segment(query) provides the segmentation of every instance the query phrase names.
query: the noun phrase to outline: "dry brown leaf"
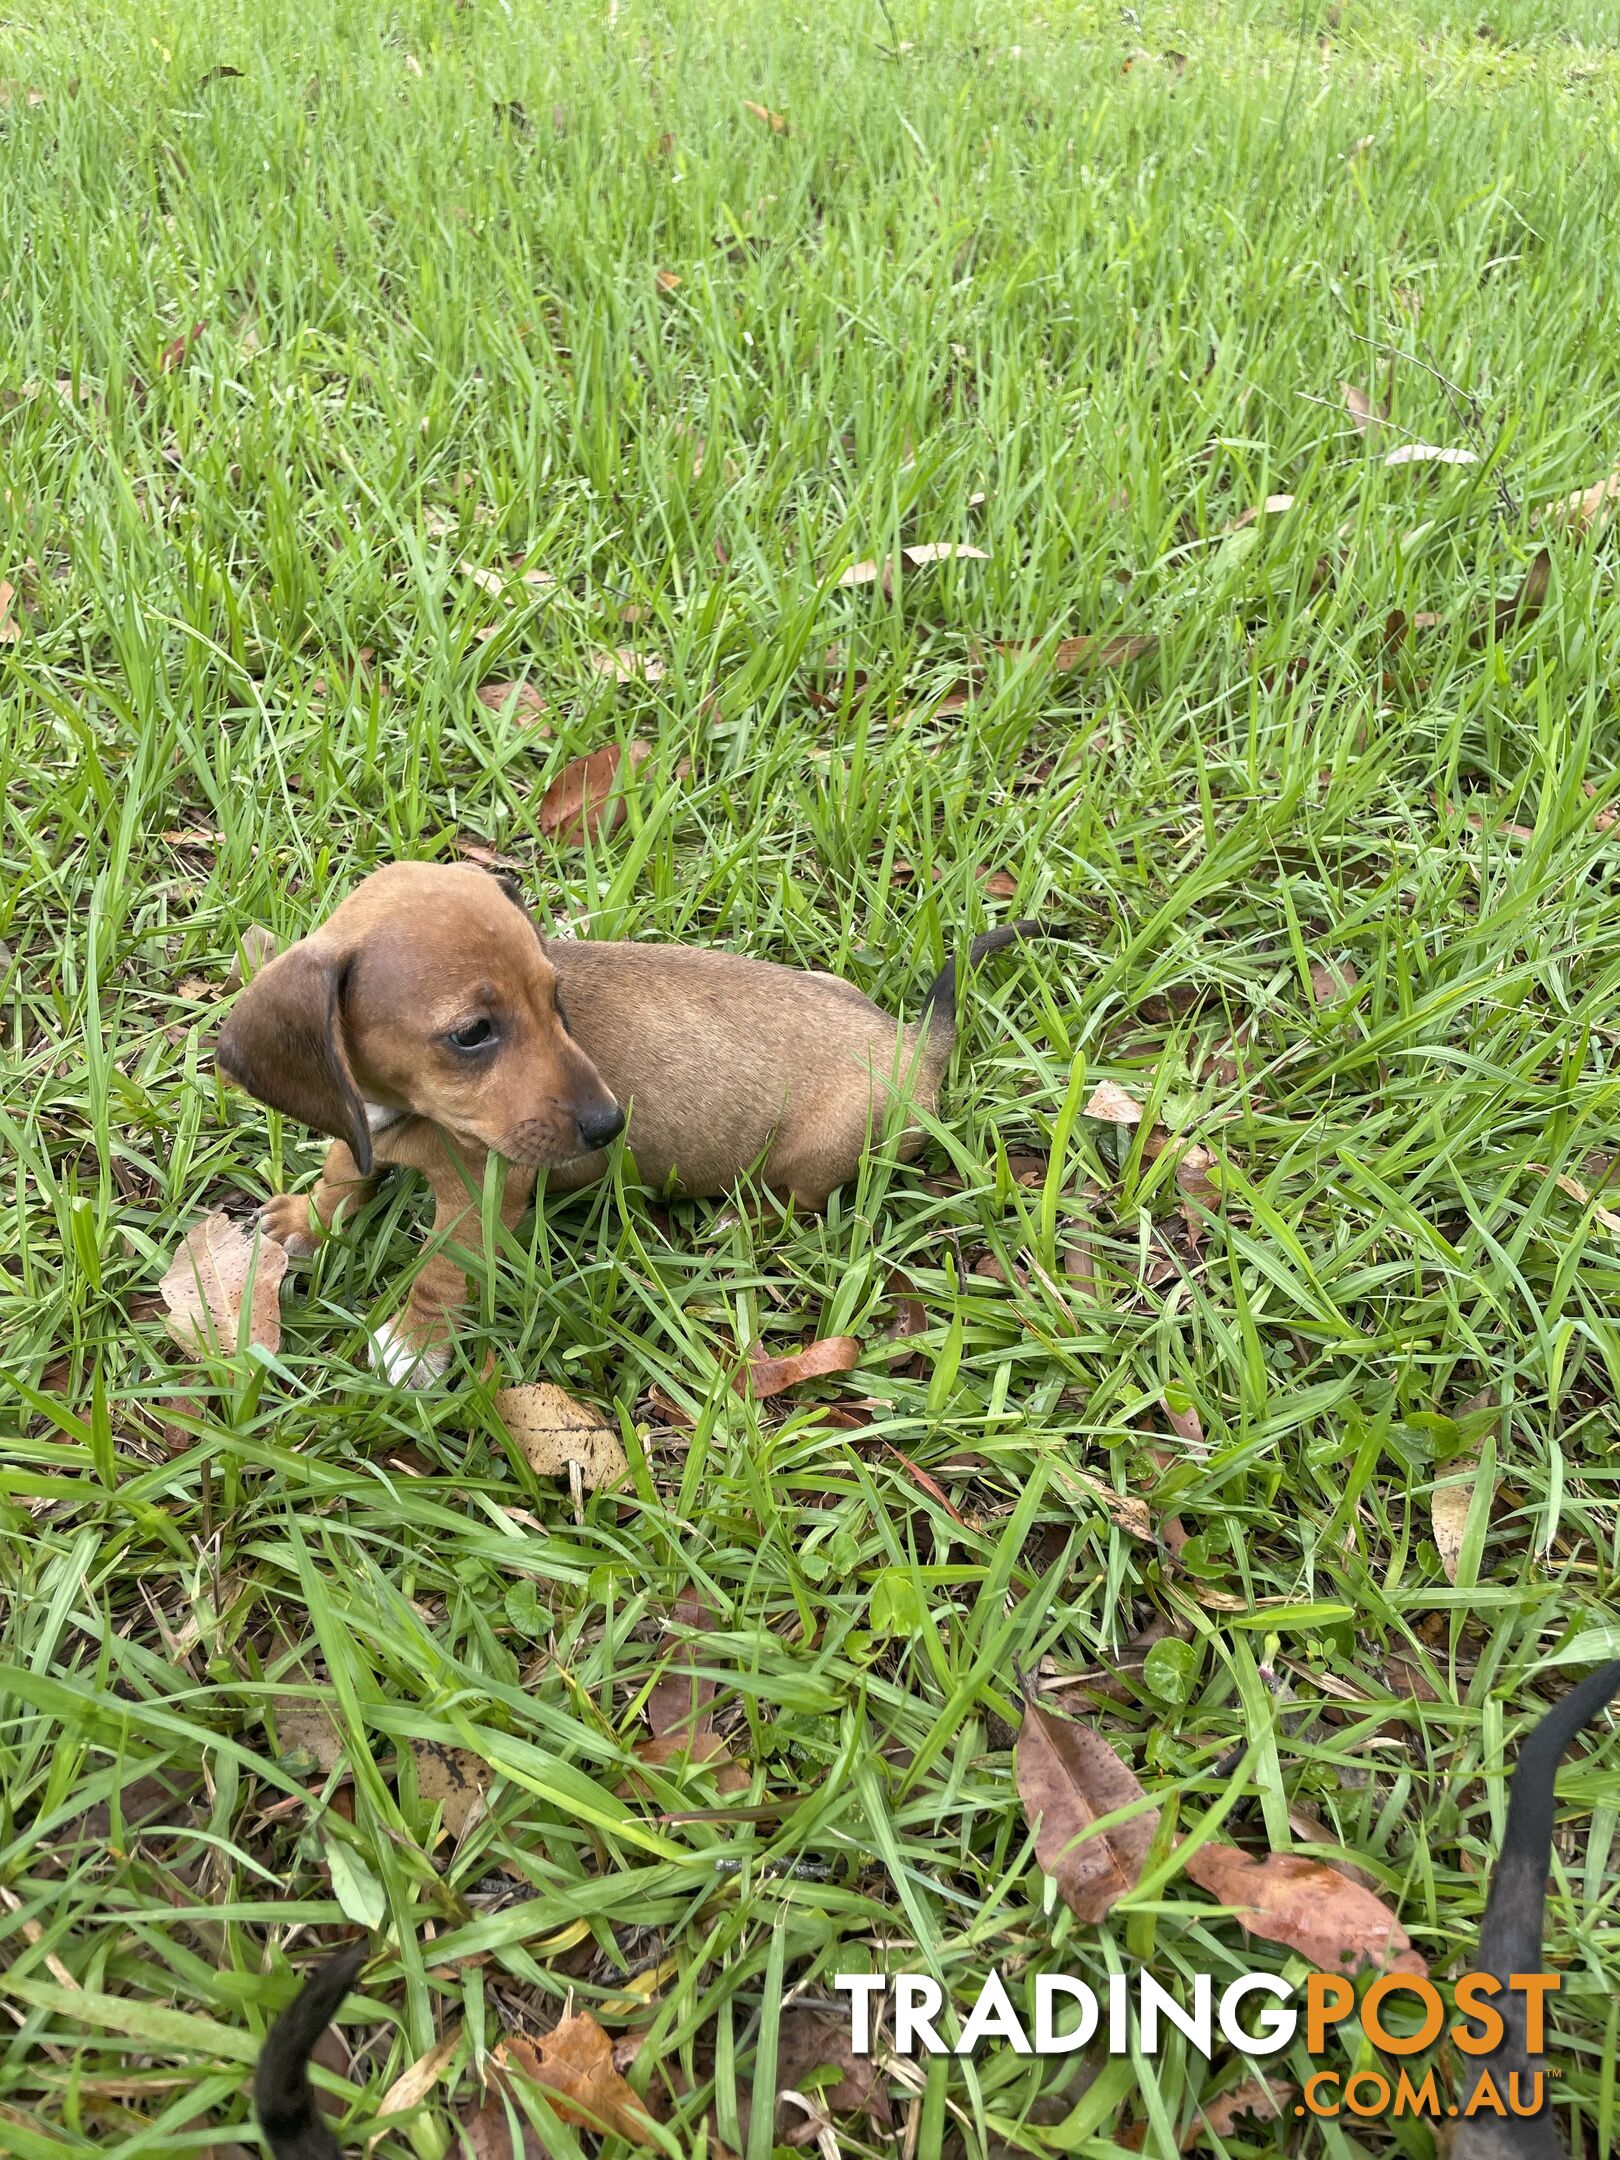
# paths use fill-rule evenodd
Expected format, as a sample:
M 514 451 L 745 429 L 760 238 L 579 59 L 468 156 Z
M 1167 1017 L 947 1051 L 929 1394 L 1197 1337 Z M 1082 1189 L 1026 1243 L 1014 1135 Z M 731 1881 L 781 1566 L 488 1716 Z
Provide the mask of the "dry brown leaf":
M 0 80 L 0 107 L 19 105 L 36 107 L 45 103 L 45 94 L 41 89 L 14 78 Z
M 785 116 L 761 104 L 751 100 L 744 100 L 744 108 L 747 112 L 770 128 L 774 134 L 786 136 L 790 131 L 790 124 Z
M 1550 585 L 1551 556 L 1549 551 L 1543 547 L 1532 560 L 1518 590 L 1511 599 L 1496 602 L 1471 633 L 1470 642 L 1476 645 L 1485 643 L 1492 632 L 1501 639 L 1539 614 L 1545 602 Z
M 1019 889 L 1018 878 L 1009 872 L 998 870 L 980 872 L 980 882 L 987 896 L 1001 898 L 1015 898 Z
M 1140 1124 L 1144 1108 L 1120 1086 L 1110 1080 L 1099 1083 L 1084 1107 L 1084 1114 L 1117 1125 Z
M 659 269 L 655 274 L 655 282 L 659 290 L 667 293 L 679 289 L 683 282 L 681 275 L 665 269 Z
M 819 2084 L 812 2098 L 822 2116 L 865 2114 L 885 2132 L 893 2128 L 893 2113 L 889 2094 L 881 2080 L 881 2064 L 872 2057 L 853 2055 L 849 2021 L 830 2012 L 792 2004 L 782 2014 L 778 2032 L 776 2078 L 777 2095 L 775 2140 L 794 2147 L 820 2144 L 823 2152 L 829 2149 L 819 2135 L 814 2117 L 807 2119 L 784 2099 L 789 2092 L 799 2093 L 816 2072 L 830 2069 L 839 2072 L 835 2082 Z M 745 2149 L 751 2141 L 751 2106 L 748 2094 L 739 2095 L 739 2121 Z
M 463 2028 L 458 2020 L 435 2045 L 405 2070 L 384 2095 L 373 2119 L 378 2124 L 386 2117 L 407 2112 L 420 2104 L 434 2088 L 460 2043 Z M 367 2135 L 367 2150 L 384 2131 L 377 2129 Z
M 1187 1854 L 1186 1873 L 1221 1903 L 1234 1908 L 1246 1932 L 1295 1950 L 1323 1972 L 1346 1972 L 1367 1961 L 1375 1968 L 1425 1976 L 1428 1968 L 1386 1902 L 1329 1864 L 1294 1853 L 1272 1853 L 1257 1859 L 1229 1845 L 1206 1845 Z
M 1378 426 L 1388 420 L 1387 412 L 1379 407 L 1365 390 L 1347 381 L 1340 384 L 1341 397 L 1359 433 L 1376 438 Z
M 308 1754 L 324 1776 L 330 1774 L 343 1759 L 347 1746 L 328 1712 L 318 1704 L 294 1697 L 275 1697 L 273 1703 L 276 1731 L 283 1756 Z
M 20 635 L 20 625 L 11 612 L 16 595 L 14 585 L 8 581 L 0 580 L 0 644 L 18 642 Z
M 747 1766 L 733 1759 L 723 1738 L 712 1730 L 693 1733 L 682 1732 L 636 1741 L 633 1751 L 639 1760 L 657 1769 L 682 1760 L 713 1767 L 717 1787 L 725 1794 L 745 1790 L 751 1781 Z M 617 1797 L 646 1799 L 652 1797 L 652 1787 L 632 1773 L 614 1787 Z
M 280 1344 L 279 1286 L 287 1265 L 287 1252 L 275 1242 L 247 1234 L 222 1211 L 215 1211 L 189 1231 L 158 1288 L 169 1310 L 164 1323 L 172 1337 L 185 1349 L 231 1353 L 237 1346 L 243 1305 L 251 1287 L 247 1340 L 275 1354 Z
M 859 1363 L 861 1346 L 854 1337 L 838 1336 L 816 1340 L 790 1356 L 774 1358 L 761 1354 L 758 1344 L 750 1351 L 748 1363 L 734 1378 L 733 1385 L 737 1392 L 764 1398 L 782 1394 L 806 1381 L 850 1371 Z
M 614 2134 L 644 2148 L 656 2140 L 656 2128 L 646 2107 L 613 2065 L 611 2039 L 588 2012 L 575 2012 L 537 2042 L 509 2033 L 496 2051 L 496 2062 L 520 2070 L 546 2091 L 557 2113 L 569 2123 Z
M 928 1315 L 911 1282 L 900 1270 L 891 1270 L 887 1282 L 888 1293 L 895 1305 L 895 1319 L 886 1332 L 887 1338 L 901 1346 L 888 1354 L 889 1365 L 908 1363 L 915 1354 L 906 1346 L 908 1339 L 928 1332 Z
M 919 568 L 939 561 L 955 559 L 989 560 L 988 550 L 965 544 L 939 542 L 903 546 L 900 552 L 909 568 Z
M 1112 1522 L 1127 1534 L 1144 1542 L 1152 1542 L 1154 1533 L 1146 1503 L 1137 1496 L 1120 1492 L 1088 1472 L 1059 1466 L 1057 1473 L 1059 1486 L 1076 1488 L 1102 1508 Z
M 1223 2140 L 1231 2138 L 1240 2117 L 1251 2117 L 1259 2121 L 1280 2120 L 1294 2099 L 1296 2088 L 1290 2083 L 1274 2079 L 1269 2085 L 1263 2078 L 1256 2076 L 1245 2080 L 1202 2106 L 1182 2139 L 1183 2150 L 1193 2149 L 1209 2134 Z
M 537 687 L 529 681 L 506 680 L 486 683 L 477 688 L 475 695 L 479 703 L 492 712 L 503 713 L 526 726 L 538 721 L 548 708 Z
M 453 1839 L 459 1839 L 496 1777 L 490 1765 L 467 1749 L 445 1747 L 438 1743 L 412 1739 L 408 1744 L 415 1759 L 419 1795 L 429 1807 L 443 1803 L 443 1824 Z
M 1164 1398 L 1163 1405 L 1167 1421 L 1177 1437 L 1187 1444 L 1201 1447 L 1205 1441 L 1199 1413 L 1191 1403 L 1184 1411 L 1174 1408 L 1168 1398 Z
M 593 841 L 616 829 L 626 815 L 624 786 L 651 752 L 651 745 L 636 738 L 628 746 L 629 775 L 623 773 L 624 756 L 618 744 L 610 744 L 597 751 L 569 762 L 547 789 L 537 812 L 538 829 L 563 845 L 580 845 L 587 836 Z
M 1016 1786 L 1027 1818 L 1034 1830 L 1037 1860 L 1081 1921 L 1096 1923 L 1137 1884 L 1160 1816 L 1155 1806 L 1104 1833 L 1076 1841 L 1098 1819 L 1145 1796 L 1134 1773 L 1092 1727 L 1055 1717 L 1027 1695 L 1015 1753 Z
M 589 663 L 592 671 L 610 681 L 620 683 L 639 681 L 651 684 L 661 681 L 665 673 L 664 661 L 656 654 L 640 652 L 630 648 L 620 648 L 612 651 L 602 650 L 591 653 Z
M 1101 1293 L 1093 1240 L 1083 1233 L 1072 1234 L 1063 1246 L 1062 1261 L 1064 1275 L 1083 1294 L 1095 1300 L 1100 1298 Z
M 953 543 L 921 543 L 901 547 L 898 558 L 909 568 L 918 569 L 940 561 L 954 559 L 989 560 L 987 551 L 970 545 Z M 878 583 L 885 597 L 892 597 L 895 556 L 881 560 L 869 559 L 855 563 L 845 570 L 836 581 L 840 588 L 850 589 Z
M 667 1670 L 660 1674 L 649 1691 L 646 1712 L 649 1729 L 656 1740 L 678 1735 L 687 1740 L 710 1729 L 709 1707 L 718 1691 L 715 1681 L 698 1676 L 693 1659 L 693 1646 L 681 1639 L 678 1630 L 707 1631 L 715 1626 L 717 1615 L 695 1589 L 678 1594 L 665 1631 L 676 1637 L 679 1647 Z
M 1479 462 L 1478 453 L 1465 448 L 1437 446 L 1419 442 L 1410 442 L 1398 446 L 1386 453 L 1383 461 L 1386 467 L 1420 464 L 1471 465 Z
M 1121 666 L 1155 651 L 1159 641 L 1155 634 L 1106 636 L 1083 635 L 1062 639 L 1052 654 L 1052 671 L 1059 675 L 1094 666 L 1109 667 Z
M 455 844 L 458 854 L 465 859 L 491 869 L 521 870 L 525 867 L 519 858 L 503 853 L 472 835 L 458 835 Z
M 1309 978 L 1313 1003 L 1319 1008 L 1341 1003 L 1351 995 L 1359 980 L 1358 970 L 1347 960 L 1331 963 L 1320 963 L 1310 967 Z
M 277 955 L 278 945 L 275 935 L 265 926 L 251 923 L 240 935 L 237 948 L 224 981 L 223 991 L 230 992 L 241 988 L 245 980 L 258 971 Z
M 541 1381 L 498 1390 L 492 1405 L 535 1473 L 542 1477 L 570 1475 L 570 1465 L 577 1465 L 581 1483 L 586 1491 L 610 1490 L 628 1477 L 629 1465 L 617 1431 L 605 1422 L 603 1414 L 575 1400 L 559 1387 Z
M 212 1001 L 217 994 L 216 985 L 208 978 L 196 975 L 188 975 L 181 978 L 177 986 L 177 994 L 183 1000 L 194 1003 L 204 1003 Z
M 159 358 L 159 372 L 172 372 L 182 364 L 192 346 L 208 326 L 204 320 L 193 325 L 189 331 L 182 333 L 164 347 Z
M 1620 501 L 1620 469 L 1616 469 L 1591 487 L 1543 506 L 1536 514 L 1534 523 L 1556 523 L 1576 538 L 1584 537 L 1597 525 L 1607 521 Z
M 1481 1459 L 1476 1449 L 1460 1454 L 1444 1465 L 1443 1480 L 1438 1474 L 1431 1495 L 1431 1517 L 1434 1539 L 1448 1584 L 1456 1585 L 1460 1556 Z
M 1275 494 L 1269 496 L 1260 504 L 1250 508 L 1223 526 L 1222 530 L 1229 533 L 1243 529 L 1263 515 L 1272 515 L 1284 513 L 1294 507 L 1296 498 L 1291 494 Z
M 1610 830 L 1620 821 L 1620 812 L 1610 805 L 1598 808 L 1593 817 L 1593 826 L 1595 831 L 1602 832 Z M 1589 798 L 1596 798 L 1599 791 L 1596 785 L 1590 781 L 1582 781 L 1583 790 Z
M 548 2160 L 547 2151 L 535 2129 L 515 2103 L 510 2105 L 497 2088 L 479 2106 L 467 2105 L 458 2118 L 458 2127 L 475 2160 Z M 514 2121 L 517 2129 L 517 2142 L 513 2136 Z

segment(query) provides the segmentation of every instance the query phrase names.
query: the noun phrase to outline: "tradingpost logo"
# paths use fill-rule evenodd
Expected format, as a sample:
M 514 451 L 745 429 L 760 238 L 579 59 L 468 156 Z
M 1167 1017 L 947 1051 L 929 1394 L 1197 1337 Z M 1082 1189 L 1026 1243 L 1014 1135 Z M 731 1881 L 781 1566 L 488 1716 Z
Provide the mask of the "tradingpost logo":
M 1209 2060 L 1218 2043 L 1260 2063 L 1291 2046 L 1301 2034 L 1309 2057 L 1324 2059 L 1332 2030 L 1354 2013 L 1370 2046 L 1395 2060 L 1393 2069 L 1317 2070 L 1306 2081 L 1293 2115 L 1364 2120 L 1533 2117 L 1543 2108 L 1549 2072 L 1544 2068 L 1471 2072 L 1463 2104 L 1443 2099 L 1433 2067 L 1415 2078 L 1410 2061 L 1444 2037 L 1466 2058 L 1490 2057 L 1504 2045 L 1513 1997 L 1521 1998 L 1526 2054 L 1544 2054 L 1548 1999 L 1560 1986 L 1555 1973 L 1463 1974 L 1452 1989 L 1455 2016 L 1448 2027 L 1446 2003 L 1435 1982 L 1400 1971 L 1375 1978 L 1360 1997 L 1346 1976 L 1313 1972 L 1298 1990 L 1272 1972 L 1253 1972 L 1234 1979 L 1217 1997 L 1211 1976 L 1195 1976 L 1187 2004 L 1146 1973 L 1112 1975 L 1104 1999 L 1088 1984 L 1062 1974 L 1037 1974 L 1029 1990 L 1031 2020 L 1026 2026 L 1000 1973 L 992 1970 L 952 2042 L 941 2036 L 944 1988 L 929 1974 L 838 1974 L 832 1986 L 850 1997 L 852 2053 L 870 2055 L 879 2018 L 892 2030 L 894 2053 L 970 2056 L 989 2041 L 1009 2045 L 1020 2055 L 1063 2055 L 1091 2044 L 1106 2021 L 1106 2052 L 1156 2055 L 1169 2028 Z M 1403 2002 L 1417 2017 L 1408 2030 L 1392 2026 L 1386 2014 Z

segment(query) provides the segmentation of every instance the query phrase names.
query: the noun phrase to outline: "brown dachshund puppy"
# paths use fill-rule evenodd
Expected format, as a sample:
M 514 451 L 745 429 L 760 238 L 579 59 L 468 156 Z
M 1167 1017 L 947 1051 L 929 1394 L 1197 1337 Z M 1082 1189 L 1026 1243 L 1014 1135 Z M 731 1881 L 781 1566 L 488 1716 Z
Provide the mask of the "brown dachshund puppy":
M 892 1108 L 932 1107 L 955 1034 L 955 962 L 933 984 L 916 1025 L 901 1025 L 843 980 L 695 947 L 544 939 L 511 883 L 470 867 L 398 863 L 368 876 L 319 929 L 266 966 L 240 994 L 217 1043 L 220 1070 L 263 1102 L 335 1138 L 312 1196 L 276 1195 L 260 1212 L 261 1227 L 296 1256 L 312 1252 L 345 1203 L 363 1199 L 384 1164 L 421 1169 L 434 1188 L 434 1237 L 476 1247 L 481 1239 L 480 1190 L 489 1154 L 507 1163 L 499 1212 L 509 1226 L 523 1214 L 541 1169 L 551 1190 L 572 1190 L 604 1173 L 607 1145 L 626 1127 L 641 1180 L 699 1197 L 723 1192 L 755 1166 L 770 1190 L 814 1209 L 847 1177 Z M 440 1251 L 422 1266 L 403 1312 L 381 1332 L 374 1361 L 394 1379 L 425 1386 L 449 1365 L 454 1309 L 466 1300 L 465 1272 Z M 1022 921 L 988 933 L 971 947 L 973 961 L 1044 925 Z M 908 1159 L 922 1141 L 914 1125 L 900 1139 Z

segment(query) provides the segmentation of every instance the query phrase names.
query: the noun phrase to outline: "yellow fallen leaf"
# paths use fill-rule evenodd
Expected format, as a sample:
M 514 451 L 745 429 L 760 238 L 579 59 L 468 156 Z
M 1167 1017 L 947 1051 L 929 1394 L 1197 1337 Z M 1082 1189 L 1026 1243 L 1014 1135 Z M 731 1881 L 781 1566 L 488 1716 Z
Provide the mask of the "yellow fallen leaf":
M 605 1423 L 601 1413 L 582 1404 L 551 1383 L 534 1383 L 498 1390 L 493 1406 L 533 1470 L 540 1476 L 567 1476 L 571 1465 L 577 1465 L 582 1486 L 589 1491 L 610 1489 L 629 1477 L 629 1465 L 617 1432 Z
M 188 1232 L 159 1289 L 169 1310 L 165 1323 L 172 1337 L 186 1349 L 217 1354 L 237 1349 L 243 1305 L 249 1296 L 247 1341 L 275 1353 L 280 1343 L 279 1286 L 289 1258 L 281 1245 L 245 1232 L 223 1212 L 214 1212 Z
M 1084 1114 L 1113 1124 L 1124 1125 L 1140 1123 L 1144 1108 L 1116 1083 L 1105 1081 L 1099 1084 L 1084 1107 Z

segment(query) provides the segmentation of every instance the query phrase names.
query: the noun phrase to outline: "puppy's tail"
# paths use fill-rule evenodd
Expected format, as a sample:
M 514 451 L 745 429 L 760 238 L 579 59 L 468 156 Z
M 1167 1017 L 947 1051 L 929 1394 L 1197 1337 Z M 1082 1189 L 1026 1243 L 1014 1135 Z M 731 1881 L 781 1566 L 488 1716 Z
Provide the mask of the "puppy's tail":
M 1524 1995 L 1507 1989 L 1510 1976 L 1541 1970 L 1545 1899 L 1555 1821 L 1555 1778 L 1562 1756 L 1576 1735 L 1620 1689 L 1620 1660 L 1615 1660 L 1581 1682 L 1547 1712 L 1523 1743 L 1512 1779 L 1502 1850 L 1492 1880 L 1481 1929 L 1476 1969 L 1497 1977 L 1505 1990 L 1493 2003 L 1507 2026 L 1500 2046 L 1477 2061 L 1482 2078 L 1487 2072 L 1501 2091 L 1516 2073 L 1519 2092 L 1527 2098 L 1542 2057 L 1528 2054 Z M 1560 2154 L 1547 2103 L 1547 2080 L 1542 2079 L 1542 2106 L 1532 2117 L 1515 2121 L 1483 2112 L 1470 2118 L 1465 2113 L 1452 2148 L 1454 2160 L 1485 2160 L 1485 2156 L 1510 2153 L 1524 2160 Z M 1509 2129 L 1517 2142 L 1498 2143 Z
M 276 2160 L 340 2160 L 340 2147 L 317 2107 L 308 2072 L 309 2058 L 319 2037 L 335 2015 L 370 1952 L 367 1942 L 350 1945 L 319 1966 L 267 2034 L 254 2075 L 254 2108 Z
M 956 996 L 960 958 L 952 957 L 935 978 L 925 995 L 917 1024 L 917 1035 L 928 1034 L 931 1058 L 943 1062 L 956 1036 Z M 973 940 L 965 957 L 966 972 L 971 973 L 985 958 L 1027 937 L 1058 937 L 1067 934 L 1067 926 L 1041 918 L 1023 918 L 994 928 Z

